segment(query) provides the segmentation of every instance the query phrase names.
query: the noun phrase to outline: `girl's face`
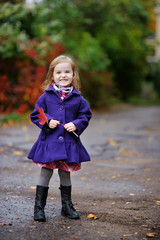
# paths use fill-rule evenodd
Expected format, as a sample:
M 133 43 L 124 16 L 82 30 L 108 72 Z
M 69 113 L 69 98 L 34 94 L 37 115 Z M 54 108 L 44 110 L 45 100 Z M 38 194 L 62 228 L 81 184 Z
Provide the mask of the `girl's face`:
M 58 64 L 57 64 L 54 69 L 53 74 L 53 78 L 55 83 L 58 85 L 66 87 L 71 85 L 73 78 L 73 72 L 71 64 L 67 62 L 63 62 Z

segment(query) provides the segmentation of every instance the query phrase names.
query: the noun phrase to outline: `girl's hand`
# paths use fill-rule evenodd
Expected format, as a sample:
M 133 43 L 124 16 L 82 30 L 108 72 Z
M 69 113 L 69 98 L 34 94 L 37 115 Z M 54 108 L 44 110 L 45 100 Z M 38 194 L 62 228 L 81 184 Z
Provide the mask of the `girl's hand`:
M 53 119 L 49 121 L 49 127 L 53 129 L 57 127 L 58 124 L 59 126 L 60 122 L 61 121 L 53 120 Z
M 72 132 L 76 130 L 78 128 L 75 126 L 76 125 L 71 122 L 70 122 L 66 124 L 65 123 L 64 127 L 68 132 Z

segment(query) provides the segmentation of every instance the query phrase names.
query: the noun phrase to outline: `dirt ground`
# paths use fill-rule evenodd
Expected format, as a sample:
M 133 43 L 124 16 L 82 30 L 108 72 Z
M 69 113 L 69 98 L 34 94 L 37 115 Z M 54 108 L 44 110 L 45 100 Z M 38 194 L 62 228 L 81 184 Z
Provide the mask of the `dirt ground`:
M 91 156 L 91 162 L 82 164 L 82 170 L 72 173 L 72 184 L 73 188 L 72 197 L 75 206 L 81 217 L 79 220 L 71 220 L 60 215 L 61 205 L 59 187 L 59 179 L 56 169 L 50 183 L 49 194 L 45 210 L 47 219 L 46 223 L 41 223 L 33 221 L 33 212 L 35 193 L 35 187 L 37 184 L 40 168 L 34 165 L 27 157 L 28 152 L 38 135 L 39 129 L 32 124 L 23 125 L 7 128 L 0 128 L 0 236 L 0 240 L 48 240 L 52 239 L 59 240 L 69 240 L 73 239 L 88 240 L 145 240 L 149 239 L 160 240 L 160 107 L 124 107 L 126 108 L 115 109 L 106 113 L 95 113 L 87 130 L 83 133 L 81 138 Z M 88 218 L 89 214 L 93 214 L 95 218 Z

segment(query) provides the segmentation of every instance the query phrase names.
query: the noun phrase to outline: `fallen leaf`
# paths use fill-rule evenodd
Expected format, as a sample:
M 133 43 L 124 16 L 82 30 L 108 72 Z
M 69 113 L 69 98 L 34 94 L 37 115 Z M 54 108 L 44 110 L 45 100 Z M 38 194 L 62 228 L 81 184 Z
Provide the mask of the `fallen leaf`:
M 28 131 L 28 127 L 27 126 L 23 126 L 22 129 L 24 132 Z
M 137 235 L 140 233 L 138 232 L 133 233 L 136 235 Z
M 93 206 L 96 206 L 98 204 L 96 203 L 92 203 Z
M 84 180 L 86 180 L 86 177 L 80 177 L 79 179 L 83 181 Z
M 128 194 L 131 196 L 132 196 L 136 195 L 133 193 Z
M 50 237 L 53 239 L 55 239 L 55 236 L 53 235 Z
M 90 214 L 87 216 L 87 218 L 96 220 L 97 219 L 99 218 L 95 216 L 96 215 Z
M 117 178 L 117 176 L 112 176 L 112 180 L 113 179 Z
M 26 137 L 25 140 L 25 142 L 30 142 L 31 140 L 31 138 L 30 137 Z
M 93 147 L 95 148 L 93 149 L 98 150 L 102 150 L 102 146 L 97 145 Z
M 123 237 L 130 237 L 132 235 L 130 234 L 124 234 Z
M 12 232 L 14 231 L 10 229 L 9 231 L 8 229 L 8 232 Z
M 145 129 L 149 132 L 150 132 L 154 131 L 150 128 Z
M 15 155 L 20 156 L 26 154 L 22 151 L 13 151 L 13 155 Z
M 158 200 L 153 201 L 156 202 L 159 206 L 160 202 L 159 200 Z
M 48 198 L 48 200 L 55 200 L 53 199 L 55 198 L 52 197 Z
M 37 188 L 34 186 L 29 187 L 34 190 Z
M 5 150 L 5 148 L 1 147 L 0 150 L 0 154 L 2 154 Z
M 30 226 L 32 225 L 28 226 L 28 228 L 36 228 L 36 226 Z
M 147 237 L 151 238 L 156 236 L 156 233 L 154 232 L 150 233 L 147 233 L 146 236 Z
M 75 239 L 73 238 L 77 239 L 80 237 L 77 236 L 70 236 L 70 238 Z
M 115 146 L 117 144 L 114 140 L 110 139 L 108 141 L 109 146 L 110 145 Z
M 9 142 L 8 145 L 10 147 L 14 146 L 13 145 L 13 143 Z
M 128 150 L 124 150 L 123 153 L 125 155 L 129 155 L 130 153 L 130 151 Z
M 148 137 L 148 141 L 151 142 L 152 142 L 153 138 L 152 137 Z
M 148 225 L 141 225 L 143 226 L 141 227 L 148 228 Z
M 0 223 L 0 226 L 5 226 L 10 224 L 4 223 Z
M 139 220 L 143 218 L 144 217 L 133 217 L 134 219 Z

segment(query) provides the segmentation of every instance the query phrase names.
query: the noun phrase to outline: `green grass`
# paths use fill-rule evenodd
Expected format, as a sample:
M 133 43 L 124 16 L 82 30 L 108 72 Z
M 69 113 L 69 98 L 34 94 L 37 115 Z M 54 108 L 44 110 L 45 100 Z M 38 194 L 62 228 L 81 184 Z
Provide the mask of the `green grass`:
M 0 125 L 7 124 L 24 122 L 28 120 L 29 119 L 28 114 L 21 115 L 17 113 L 13 112 L 14 113 L 2 114 L 0 116 Z
M 132 105 L 139 106 L 147 106 L 160 105 L 160 99 L 156 98 L 154 99 L 145 99 L 138 97 L 132 97 L 128 99 L 127 103 Z

